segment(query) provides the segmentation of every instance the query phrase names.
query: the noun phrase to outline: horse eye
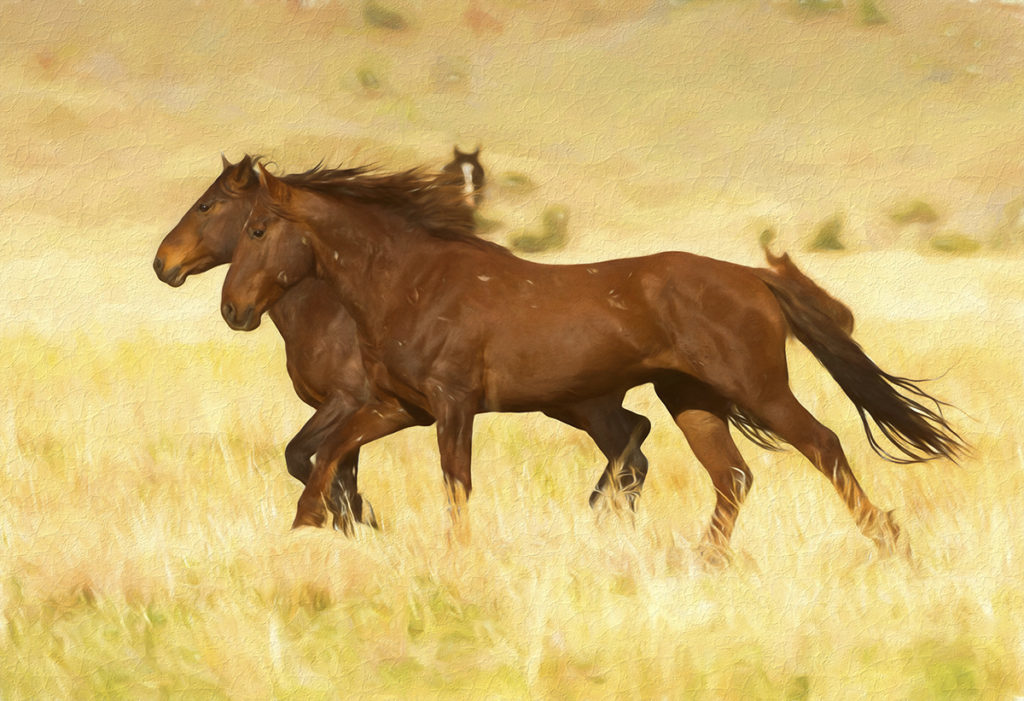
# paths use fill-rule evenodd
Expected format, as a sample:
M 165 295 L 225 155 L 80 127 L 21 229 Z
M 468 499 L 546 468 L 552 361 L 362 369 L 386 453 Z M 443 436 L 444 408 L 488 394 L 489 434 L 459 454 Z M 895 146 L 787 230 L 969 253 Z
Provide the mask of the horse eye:
M 259 239 L 263 237 L 265 233 L 265 229 L 253 229 L 251 232 L 251 237 L 255 239 Z
M 198 205 L 198 210 L 201 212 L 207 212 L 211 207 L 211 205 L 206 203 L 202 203 Z

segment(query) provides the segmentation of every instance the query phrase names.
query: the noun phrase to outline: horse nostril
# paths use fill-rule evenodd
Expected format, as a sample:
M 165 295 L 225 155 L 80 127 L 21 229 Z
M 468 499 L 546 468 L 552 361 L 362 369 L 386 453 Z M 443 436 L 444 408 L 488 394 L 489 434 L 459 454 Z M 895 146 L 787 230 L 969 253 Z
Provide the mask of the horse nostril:
M 164 267 L 164 263 L 162 259 L 158 256 L 154 259 L 153 266 L 154 270 L 158 275 L 162 272 Z
M 233 323 L 235 320 L 235 310 L 233 305 L 229 302 L 225 302 L 222 306 L 221 310 L 223 318 L 230 323 Z

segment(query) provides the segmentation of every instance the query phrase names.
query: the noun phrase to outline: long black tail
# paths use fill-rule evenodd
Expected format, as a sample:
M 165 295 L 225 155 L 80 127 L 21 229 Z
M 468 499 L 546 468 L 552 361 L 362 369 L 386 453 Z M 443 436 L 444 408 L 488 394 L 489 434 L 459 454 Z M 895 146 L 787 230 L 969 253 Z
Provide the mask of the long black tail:
M 835 380 L 857 408 L 869 442 L 874 451 L 885 459 L 897 463 L 923 462 L 940 456 L 955 460 L 966 451 L 966 445 L 943 416 L 942 408 L 949 405 L 934 398 L 909 379 L 889 374 L 879 368 L 850 336 L 841 329 L 831 317 L 816 306 L 803 300 L 798 286 L 777 276 L 759 275 L 777 299 L 794 336 L 809 349 Z M 899 454 L 893 454 L 880 445 L 868 420 L 869 416 L 879 431 L 897 450 Z

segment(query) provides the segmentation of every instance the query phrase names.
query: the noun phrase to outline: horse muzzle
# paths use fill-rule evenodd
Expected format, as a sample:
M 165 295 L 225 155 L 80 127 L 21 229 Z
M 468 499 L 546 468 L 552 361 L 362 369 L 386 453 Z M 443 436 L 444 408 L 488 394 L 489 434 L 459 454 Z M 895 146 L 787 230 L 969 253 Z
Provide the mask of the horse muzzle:
M 222 316 L 228 325 L 234 330 L 247 331 L 252 331 L 260 325 L 260 319 L 261 315 L 257 314 L 253 305 L 248 305 L 245 309 L 240 312 L 232 302 L 224 302 L 221 307 Z
M 165 269 L 165 261 L 159 256 L 154 259 L 153 266 L 157 276 L 161 281 L 173 287 L 179 287 L 185 282 L 187 275 L 183 270 L 181 265 L 177 265 L 169 269 Z

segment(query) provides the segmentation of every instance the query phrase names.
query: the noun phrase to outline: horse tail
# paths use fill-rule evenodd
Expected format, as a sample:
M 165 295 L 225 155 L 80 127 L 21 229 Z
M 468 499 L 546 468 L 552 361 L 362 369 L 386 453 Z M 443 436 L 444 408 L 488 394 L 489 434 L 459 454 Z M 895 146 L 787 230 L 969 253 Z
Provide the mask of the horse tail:
M 777 256 L 772 253 L 766 242 L 762 247 L 771 272 L 780 277 L 788 279 L 802 288 L 801 296 L 804 300 L 816 305 L 825 313 L 847 334 L 852 334 L 854 326 L 854 316 L 851 310 L 842 302 L 831 295 L 824 289 L 800 270 L 795 264 L 787 253 Z
M 769 276 L 786 279 L 799 293 L 800 299 L 815 306 L 834 321 L 837 326 L 847 334 L 851 334 L 854 326 L 854 314 L 843 302 L 834 297 L 799 269 L 786 252 L 777 257 L 772 253 L 767 242 L 762 247 L 770 270 L 757 269 L 753 272 L 763 279 Z M 750 441 L 763 448 L 771 450 L 781 450 L 783 441 L 756 417 L 734 404 L 730 409 L 728 418 L 731 424 Z
M 765 273 L 757 275 L 775 296 L 794 336 L 810 350 L 856 407 L 871 447 L 881 457 L 895 463 L 915 463 L 943 457 L 953 460 L 966 452 L 967 446 L 943 416 L 942 408 L 949 405 L 935 398 L 919 387 L 917 381 L 889 374 L 878 367 L 828 313 L 802 296 L 804 289 L 800 284 L 764 271 L 754 271 Z M 871 422 L 900 454 L 894 455 L 881 445 L 872 430 Z

